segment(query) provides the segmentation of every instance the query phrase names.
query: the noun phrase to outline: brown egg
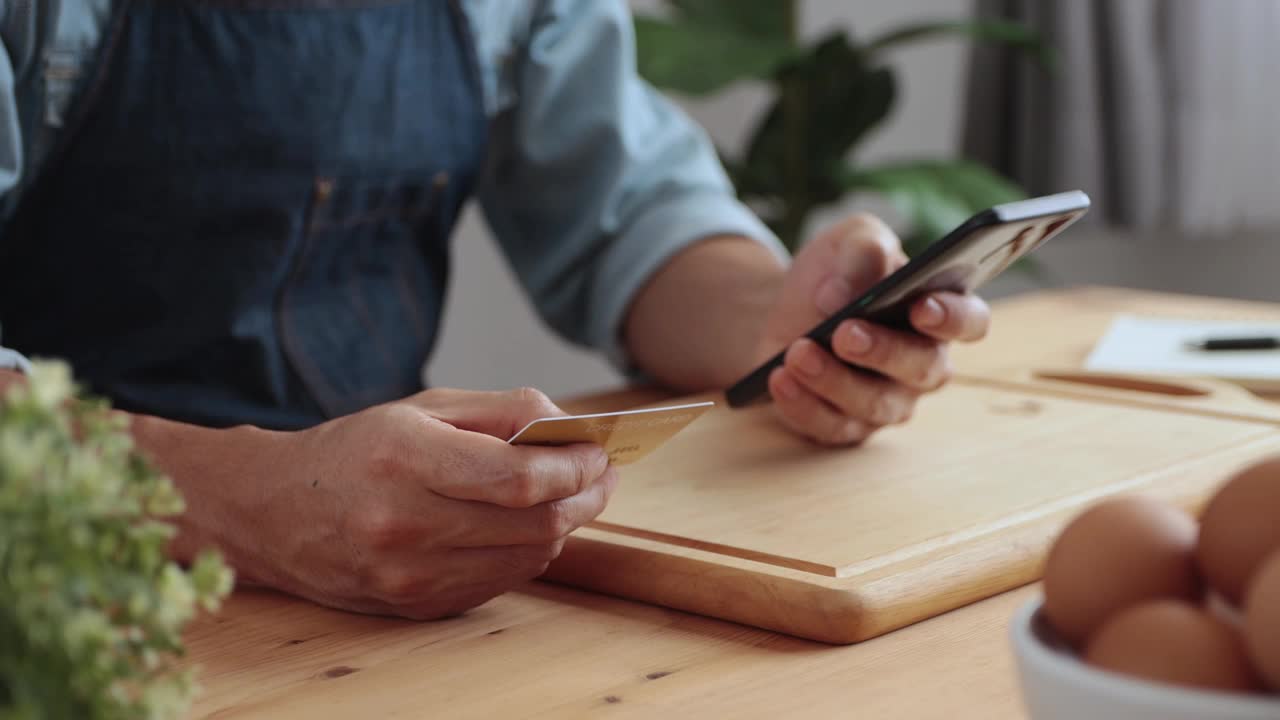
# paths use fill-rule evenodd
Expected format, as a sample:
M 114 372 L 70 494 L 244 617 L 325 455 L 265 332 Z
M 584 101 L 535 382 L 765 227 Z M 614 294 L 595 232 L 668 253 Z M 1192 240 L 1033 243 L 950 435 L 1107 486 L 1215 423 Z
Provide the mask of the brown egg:
M 1230 479 L 1218 490 L 1203 513 L 1197 551 L 1197 559 L 1201 572 L 1211 587 L 1237 606 L 1242 603 L 1247 583 L 1267 556 L 1280 547 L 1280 457 L 1274 457 L 1245 468 Z
M 1100 668 L 1156 682 L 1195 688 L 1248 692 L 1257 690 L 1260 685 L 1251 665 L 1240 633 L 1229 624 L 1210 615 L 1200 608 L 1181 601 L 1160 600 L 1128 608 L 1104 624 L 1088 644 L 1084 656 L 1087 663 Z
M 1092 507 L 1072 521 L 1059 536 L 1047 558 L 1044 576 L 1044 613 L 1059 635 L 1078 647 L 1109 618 L 1128 607 L 1159 598 L 1197 600 L 1201 595 L 1201 586 L 1194 563 L 1194 547 L 1197 529 L 1193 517 L 1175 507 L 1142 497 L 1127 497 L 1108 500 Z
M 1266 684 L 1275 690 L 1280 690 L 1280 550 L 1271 554 L 1250 583 L 1245 606 L 1244 632 L 1247 646 L 1255 666 Z

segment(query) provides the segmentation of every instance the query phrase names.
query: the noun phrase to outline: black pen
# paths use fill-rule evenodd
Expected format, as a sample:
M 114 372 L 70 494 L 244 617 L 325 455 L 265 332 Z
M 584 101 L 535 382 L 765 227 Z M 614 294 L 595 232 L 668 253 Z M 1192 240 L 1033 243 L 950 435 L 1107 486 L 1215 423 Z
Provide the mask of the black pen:
M 1280 337 L 1272 336 L 1239 336 L 1235 337 L 1214 337 L 1196 341 L 1188 342 L 1187 346 L 1192 349 L 1204 351 L 1257 350 L 1265 350 L 1280 349 Z

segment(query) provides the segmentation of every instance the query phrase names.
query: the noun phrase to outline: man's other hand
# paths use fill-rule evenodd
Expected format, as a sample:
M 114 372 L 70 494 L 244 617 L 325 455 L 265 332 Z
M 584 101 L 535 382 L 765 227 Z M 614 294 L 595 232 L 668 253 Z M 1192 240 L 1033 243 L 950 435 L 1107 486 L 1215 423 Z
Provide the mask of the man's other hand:
M 844 320 L 834 332 L 831 353 L 802 335 L 907 261 L 897 237 L 880 219 L 859 213 L 821 233 L 799 251 L 784 280 L 778 302 L 768 317 L 758 350 L 759 362 L 786 348 L 785 363 L 771 374 L 768 385 L 779 417 L 789 428 L 822 444 L 845 445 L 860 443 L 880 428 L 908 420 L 920 395 L 940 388 L 952 374 L 945 347 L 948 341 L 975 341 L 986 335 L 990 310 L 979 297 L 939 291 L 919 299 L 910 310 L 910 321 L 919 334 L 899 331 L 862 320 Z M 854 371 L 846 363 L 876 371 L 879 375 Z

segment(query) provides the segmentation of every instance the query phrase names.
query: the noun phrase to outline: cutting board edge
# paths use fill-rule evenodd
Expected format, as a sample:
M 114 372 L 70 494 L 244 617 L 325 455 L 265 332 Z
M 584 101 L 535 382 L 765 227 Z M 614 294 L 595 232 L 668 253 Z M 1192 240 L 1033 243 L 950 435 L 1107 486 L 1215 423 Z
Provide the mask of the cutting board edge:
M 860 594 L 838 579 L 634 537 L 614 535 L 587 528 L 569 537 L 563 552 L 540 579 L 655 605 L 776 631 L 829 644 L 852 644 L 868 637 L 861 627 L 864 616 Z M 746 595 L 751 602 L 734 602 Z M 656 578 L 656 583 L 645 582 L 645 578 Z
M 860 577 L 833 578 L 628 536 L 602 538 L 589 531 L 570 537 L 563 554 L 540 579 L 655 605 L 776 631 L 831 645 L 848 645 L 862 642 L 954 609 L 1036 581 L 1040 575 L 1040 561 L 1050 539 L 1037 525 L 1018 529 L 1028 537 L 1018 540 L 1027 550 L 1014 557 L 1002 557 L 1000 563 L 984 565 L 981 573 L 968 572 L 965 587 L 953 589 L 928 604 L 901 595 L 902 578 L 912 575 L 898 575 L 867 583 Z M 972 556 L 994 557 L 991 547 L 1002 543 L 1007 537 L 976 539 L 954 550 L 948 562 L 962 565 Z M 754 597 L 757 602 L 733 603 L 744 594 Z M 659 584 L 646 584 L 638 578 L 659 577 Z M 714 592 L 706 592 L 702 586 L 709 581 L 715 584 Z M 923 566 L 932 572 L 937 564 Z
M 981 536 L 860 575 L 833 577 L 592 528 L 583 528 L 570 537 L 560 558 L 544 573 L 543 580 L 780 632 L 833 645 L 855 644 L 1036 581 L 1041 577 L 1043 560 L 1053 539 L 1080 508 L 1070 506 L 994 535 Z M 1182 466 L 1174 479 L 1156 473 L 1148 483 L 1111 494 L 1152 493 L 1196 515 L 1228 471 L 1262 455 L 1280 452 L 1280 438 L 1266 437 L 1231 446 Z M 940 594 L 929 588 L 939 574 L 965 578 Z M 1194 470 L 1203 467 L 1215 468 L 1212 482 Z M 757 601 L 733 603 L 745 594 Z M 1009 554 L 1006 548 L 1012 542 L 1020 552 Z M 646 583 L 645 578 L 657 578 L 657 583 Z

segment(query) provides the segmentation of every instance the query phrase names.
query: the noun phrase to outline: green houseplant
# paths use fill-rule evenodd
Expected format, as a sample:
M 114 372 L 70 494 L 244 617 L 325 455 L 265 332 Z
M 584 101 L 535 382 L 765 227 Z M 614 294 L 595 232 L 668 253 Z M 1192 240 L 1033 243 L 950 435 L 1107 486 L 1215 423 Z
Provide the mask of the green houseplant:
M 177 718 L 186 711 L 191 685 L 190 673 L 174 667 L 182 650 L 181 629 L 199 607 L 212 610 L 231 587 L 231 574 L 216 555 L 204 554 L 186 572 L 165 557 L 165 546 L 174 529 L 160 519 L 183 511 L 182 500 L 169 480 L 155 471 L 136 451 L 121 416 L 112 413 L 103 402 L 78 398 L 65 365 L 39 362 L 28 382 L 0 395 L 0 720 Z
M 721 158 L 741 199 L 752 205 L 789 248 L 796 249 L 809 214 L 851 192 L 883 193 L 912 227 L 905 242 L 909 253 L 936 239 L 981 208 L 1026 196 L 1015 185 L 979 164 L 959 159 L 922 159 L 875 165 L 858 164 L 857 147 L 892 113 L 896 92 L 895 74 L 885 62 L 884 51 L 909 42 L 953 34 L 1019 46 L 1048 68 L 1054 60 L 1050 50 L 1029 30 L 1018 24 L 995 21 L 944 21 L 913 24 L 861 42 L 839 29 L 806 46 L 797 33 L 798 0 L 666 0 L 667 17 L 636 16 L 638 70 L 656 87 L 691 96 L 711 95 L 740 80 L 762 80 L 773 89 L 773 99 L 757 122 L 741 154 L 721 151 Z

